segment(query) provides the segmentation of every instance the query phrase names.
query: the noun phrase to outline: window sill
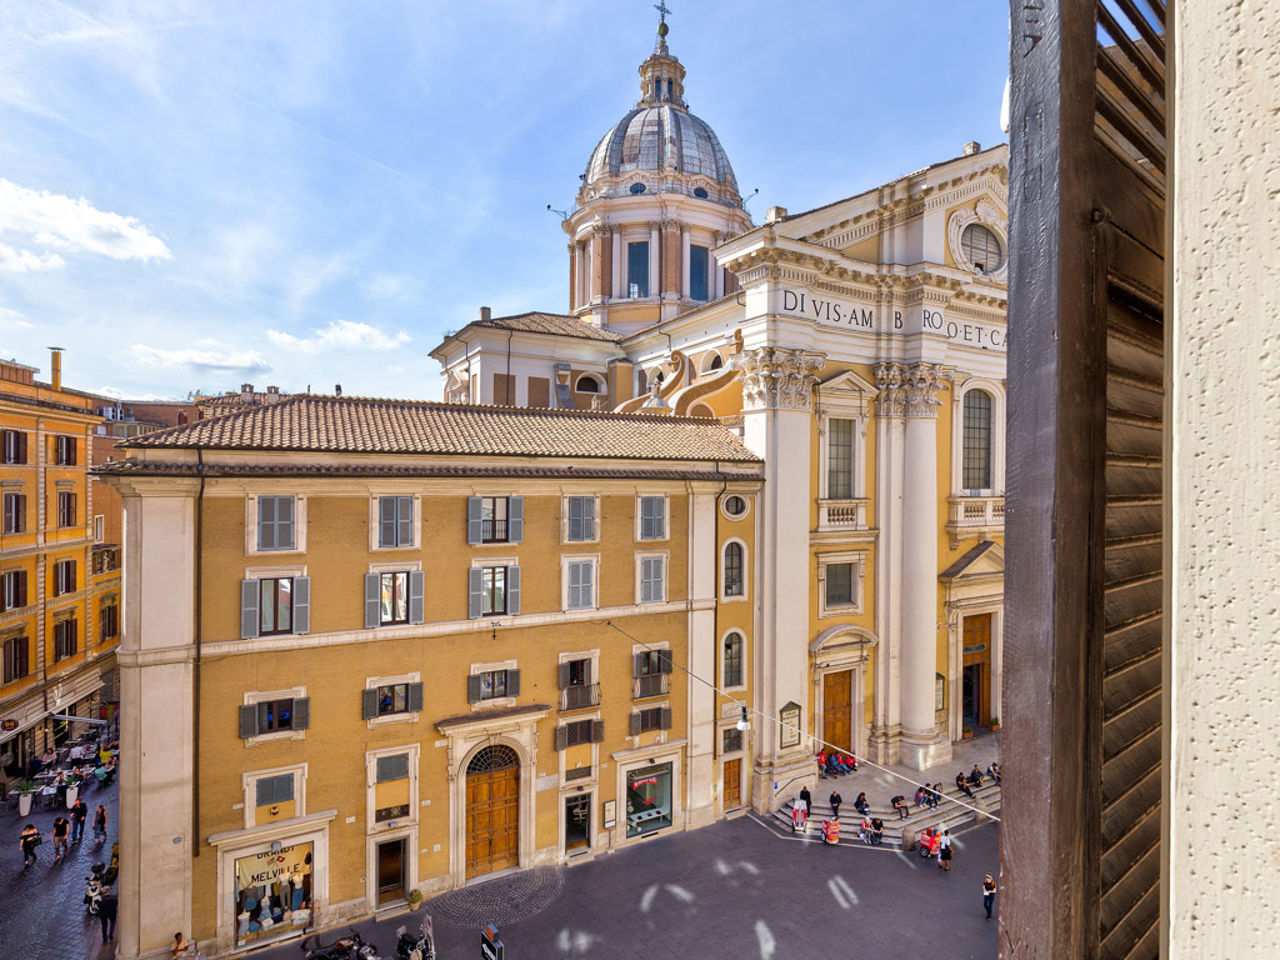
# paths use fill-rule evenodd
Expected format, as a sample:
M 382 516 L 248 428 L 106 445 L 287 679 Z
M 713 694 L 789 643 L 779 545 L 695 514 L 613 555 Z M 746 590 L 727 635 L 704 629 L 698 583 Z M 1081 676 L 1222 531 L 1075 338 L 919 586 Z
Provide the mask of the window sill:
M 744 594 L 742 595 L 724 595 L 720 597 L 720 603 L 740 603 L 748 601 L 748 597 Z
M 481 712 L 489 710 L 513 707 L 517 705 L 517 697 L 508 697 L 492 698 L 479 701 L 470 705 L 472 712 Z
M 278 731 L 266 734 L 262 734 L 247 738 L 243 741 L 246 748 L 270 742 L 286 740 L 301 740 L 305 739 L 306 730 L 298 731 L 288 730 L 286 731 Z
M 819 619 L 823 619 L 859 615 L 863 612 L 861 604 L 851 603 L 850 604 L 828 605 L 824 605 L 819 612 Z
M 371 718 L 366 721 L 367 728 L 371 729 L 377 726 L 382 726 L 400 723 L 415 723 L 419 721 L 420 717 L 420 712 L 406 712 L 392 714 Z

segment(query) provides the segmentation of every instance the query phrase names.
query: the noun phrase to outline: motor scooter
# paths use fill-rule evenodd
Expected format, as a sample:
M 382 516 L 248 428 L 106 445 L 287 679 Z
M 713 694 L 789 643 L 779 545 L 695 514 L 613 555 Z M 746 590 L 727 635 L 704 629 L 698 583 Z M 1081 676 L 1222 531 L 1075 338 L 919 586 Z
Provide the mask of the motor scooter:
M 94 864 L 91 869 L 91 875 L 86 878 L 86 888 L 83 901 L 90 916 L 99 914 L 100 905 L 103 895 L 102 891 L 105 885 L 103 878 L 104 864 Z
M 305 939 L 299 947 L 307 960 L 376 960 L 377 952 L 375 946 L 365 942 L 358 932 L 349 926 L 349 934 L 327 945 L 308 946 L 312 938 Z
M 434 947 L 432 921 L 430 916 L 426 916 L 423 920 L 419 932 L 414 935 L 407 934 L 407 927 L 402 925 L 396 929 L 397 941 L 396 951 L 398 960 L 436 960 L 436 953 Z

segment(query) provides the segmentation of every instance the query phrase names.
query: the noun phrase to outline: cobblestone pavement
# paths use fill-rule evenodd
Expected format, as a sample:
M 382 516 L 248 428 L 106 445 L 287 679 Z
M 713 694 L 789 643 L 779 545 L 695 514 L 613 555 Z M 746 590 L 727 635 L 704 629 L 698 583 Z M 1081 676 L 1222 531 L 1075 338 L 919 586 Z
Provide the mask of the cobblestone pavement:
M 543 960 L 596 957 L 611 960 L 663 960 L 704 954 L 750 960 L 802 960 L 852 956 L 893 960 L 904 957 L 995 958 L 998 924 L 986 921 L 981 904 L 982 877 L 998 870 L 997 827 L 989 824 L 962 831 L 955 841 L 955 863 L 948 874 L 916 856 L 879 848 L 834 848 L 776 835 L 751 818 L 741 818 L 689 833 L 661 836 L 644 844 L 570 868 L 555 868 L 563 874 L 564 890 L 535 915 L 518 903 L 493 907 L 523 918 L 500 925 L 508 960 Z M 495 882 L 472 885 L 423 905 L 434 916 L 439 960 L 478 957 L 481 919 Z M 416 917 L 402 915 L 357 927 L 387 958 L 394 955 L 394 928 L 402 923 L 416 929 Z M 263 960 L 299 960 L 296 941 L 259 955 Z M 453 919 L 464 915 L 478 918 L 462 924 Z
M 71 845 L 69 855 L 54 865 L 52 825 L 58 815 L 68 816 L 66 809 L 34 809 L 28 818 L 20 818 L 16 807 L 0 807 L 0 923 L 0 941 L 5 944 L 4 956 L 36 960 L 97 960 L 101 936 L 99 921 L 88 914 L 82 900 L 87 876 L 93 863 L 109 861 L 112 843 L 117 839 L 117 782 L 106 788 L 90 787 L 83 796 L 89 811 L 84 840 Z M 17 838 L 27 822 L 35 822 L 45 840 L 37 850 L 38 862 L 25 870 Z M 92 813 L 100 802 L 108 808 L 107 842 L 96 845 L 92 835 Z M 113 954 L 104 950 L 103 958 Z

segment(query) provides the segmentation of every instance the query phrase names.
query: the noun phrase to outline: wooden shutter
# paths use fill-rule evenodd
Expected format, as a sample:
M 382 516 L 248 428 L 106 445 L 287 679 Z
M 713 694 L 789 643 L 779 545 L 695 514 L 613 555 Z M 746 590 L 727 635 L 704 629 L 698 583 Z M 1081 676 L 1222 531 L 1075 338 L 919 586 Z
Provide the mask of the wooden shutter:
M 376 573 L 365 574 L 364 581 L 364 625 L 367 630 L 380 626 L 381 606 L 381 575 Z
M 294 577 L 292 594 L 293 608 L 293 634 L 305 634 L 309 632 L 310 622 L 309 598 L 310 594 L 310 577 Z
M 629 729 L 630 736 L 637 736 L 641 733 L 642 717 L 640 712 L 634 712 L 630 714 Z
M 480 701 L 482 692 L 481 685 L 481 675 L 474 674 L 467 677 L 467 694 L 468 702 L 473 704 Z
M 256 736 L 258 732 L 258 710 L 257 705 L 247 705 L 239 707 L 239 738 L 245 739 Z
M 362 719 L 369 720 L 378 717 L 378 703 L 379 697 L 377 688 L 370 688 L 362 691 Z
M 668 730 L 672 728 L 673 720 L 673 715 L 672 708 L 668 707 L 662 707 L 660 715 L 660 729 L 664 730 Z
M 309 698 L 296 698 L 293 700 L 292 717 L 292 730 L 305 730 L 309 728 L 309 707 L 310 703 Z
M 570 676 L 570 663 L 564 662 L 558 665 L 558 689 L 563 690 L 569 686 Z
M 1001 941 L 1010 960 L 1037 957 L 1137 960 L 1159 954 L 1162 713 L 1165 149 L 1165 16 L 1164 0 L 1056 0 L 1013 6 L 1010 315 L 1019 324 L 1008 353 L 1008 471 L 1006 524 L 1003 760 L 1020 774 L 1003 786 Z
M 643 653 L 637 653 L 633 655 L 633 678 L 639 678 L 645 674 L 645 665 L 646 655 Z
M 397 519 L 396 514 L 397 498 L 387 496 L 379 497 L 379 537 L 378 542 L 380 547 L 393 547 L 397 545 Z
M 508 541 L 514 543 L 523 542 L 523 497 L 508 497 L 508 504 L 507 523 Z
M 403 547 L 411 547 L 414 543 L 413 518 L 414 514 L 412 497 L 405 496 L 397 498 L 398 507 L 397 526 L 397 545 Z
M 19 570 L 16 575 L 16 588 L 17 606 L 21 607 L 27 604 L 27 570 Z
M 520 692 L 520 671 L 517 669 L 507 670 L 506 687 L 506 695 L 512 697 L 517 697 Z
M 469 497 L 467 501 L 467 543 L 473 545 L 482 543 L 483 538 L 482 509 L 482 499 L 478 497 Z
M 295 502 L 293 497 L 277 497 L 276 502 L 275 547 L 279 549 L 292 549 L 294 545 L 294 508 Z
M 592 671 L 592 660 L 588 658 L 583 660 L 583 683 L 589 685 L 593 682 Z
M 568 742 L 568 728 L 566 724 L 556 727 L 554 734 L 554 750 L 559 751 L 566 749 Z
M 409 571 L 409 623 L 414 624 L 422 624 L 425 620 L 425 571 Z
M 469 590 L 468 611 L 468 617 L 474 619 L 482 616 L 483 604 L 483 569 L 478 567 L 468 569 L 468 586 Z
M 604 742 L 605 736 L 605 720 L 592 720 L 592 743 L 600 743 Z
M 672 654 L 668 651 L 664 650 L 659 652 L 660 672 L 664 674 L 670 674 L 673 670 L 673 665 Z
M 255 638 L 259 635 L 260 620 L 259 615 L 260 589 L 260 583 L 257 579 L 241 580 L 241 639 Z
M 507 614 L 518 615 L 521 611 L 521 579 L 520 566 L 507 566 L 506 581 L 506 594 Z
M 595 497 L 586 497 L 582 498 L 583 506 L 583 530 L 584 534 L 582 539 L 586 541 L 593 541 L 595 537 L 594 521 L 595 503 Z
M 417 683 L 411 683 L 407 685 L 407 700 L 409 712 L 415 713 L 423 711 L 424 699 L 424 685 L 419 682 Z

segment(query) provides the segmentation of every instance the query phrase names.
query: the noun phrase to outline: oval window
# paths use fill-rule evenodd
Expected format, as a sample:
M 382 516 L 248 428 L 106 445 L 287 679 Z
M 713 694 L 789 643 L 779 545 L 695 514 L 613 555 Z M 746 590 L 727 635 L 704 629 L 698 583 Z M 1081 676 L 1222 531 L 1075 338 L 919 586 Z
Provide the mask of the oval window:
M 741 496 L 733 495 L 726 498 L 724 502 L 724 510 L 726 514 L 732 517 L 741 517 L 746 511 L 746 501 Z
M 964 228 L 961 238 L 962 254 L 979 273 L 992 273 L 1002 265 L 1002 249 L 1000 241 L 993 231 L 980 224 L 972 223 Z
M 702 199 L 708 199 L 708 193 L 706 189 L 701 187 L 694 188 L 693 195 L 696 197 Z
M 642 194 L 646 192 L 646 186 L 642 183 L 636 183 L 630 186 L 630 193 L 634 195 Z

